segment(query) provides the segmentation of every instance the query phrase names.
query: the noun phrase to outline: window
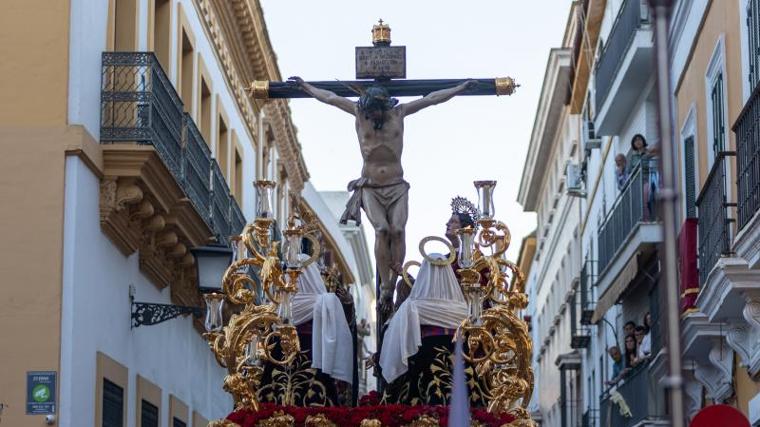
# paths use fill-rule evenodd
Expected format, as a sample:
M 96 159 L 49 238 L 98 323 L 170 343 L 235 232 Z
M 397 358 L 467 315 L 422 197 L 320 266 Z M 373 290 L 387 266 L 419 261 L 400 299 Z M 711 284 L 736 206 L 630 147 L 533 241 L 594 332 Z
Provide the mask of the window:
M 185 112 L 192 113 L 192 107 L 194 103 L 193 87 L 194 65 L 194 48 L 191 38 L 182 26 L 180 32 L 181 39 L 179 53 L 179 64 L 178 71 L 180 75 L 178 88 L 180 89 L 179 93 L 184 105 Z
M 760 0 L 747 0 L 747 16 L 746 21 L 748 42 L 749 74 L 750 92 L 753 91 L 760 81 Z
M 124 389 L 104 377 L 102 387 L 102 427 L 123 427 L 124 402 Z
M 140 412 L 141 417 L 140 427 L 158 427 L 158 420 L 159 414 L 158 407 L 147 401 L 143 399 L 141 402 L 141 407 Z
M 706 139 L 707 143 L 707 158 L 708 170 L 711 169 L 718 155 L 718 153 L 725 150 L 726 118 L 725 119 L 726 104 L 724 84 L 725 80 L 725 48 L 724 35 L 721 34 L 718 39 L 705 74 L 707 133 Z
M 143 377 L 138 375 L 137 378 L 137 394 L 136 398 L 137 406 L 137 416 L 136 425 L 140 427 L 158 427 L 161 416 L 161 389 Z
M 233 194 L 238 204 L 242 206 L 243 202 L 242 196 L 243 194 L 243 162 L 240 153 L 235 144 L 234 157 L 234 165 L 233 174 L 234 174 L 232 182 L 233 190 Z M 234 133 L 233 134 L 233 141 L 235 140 Z
M 109 18 L 108 27 L 107 46 L 109 50 L 118 51 L 135 51 L 137 43 L 137 0 L 112 0 L 109 4 Z
M 96 358 L 96 386 L 94 403 L 96 401 L 95 416 L 95 427 L 122 427 L 127 425 L 127 414 L 125 400 L 128 395 L 128 369 L 103 353 L 98 352 Z
M 216 157 L 225 180 L 229 183 L 230 182 L 229 165 L 229 134 L 226 122 L 221 113 L 218 117 L 217 131 L 217 148 Z
M 696 205 L 696 177 L 695 172 L 696 168 L 695 163 L 695 150 L 694 137 L 689 135 L 684 141 L 684 150 L 683 154 L 684 164 L 684 193 L 686 218 L 697 218 Z
M 170 407 L 169 416 L 169 427 L 186 427 L 188 421 L 188 407 L 174 395 L 171 395 L 169 402 Z
M 168 74 L 170 70 L 169 63 L 171 12 L 171 2 L 168 0 L 153 0 L 153 8 L 150 23 L 152 25 L 150 41 L 151 47 L 163 69 Z
M 211 106 L 212 108 L 212 101 L 211 90 L 207 80 L 204 75 L 201 75 L 200 80 L 200 100 L 197 118 L 201 133 L 206 143 L 211 147 L 212 141 L 211 125 L 212 115 Z
M 724 96 L 723 73 L 721 72 L 716 77 L 712 85 L 711 95 L 712 119 L 712 145 L 714 158 L 717 158 L 719 153 L 725 150 L 725 123 L 724 100 Z

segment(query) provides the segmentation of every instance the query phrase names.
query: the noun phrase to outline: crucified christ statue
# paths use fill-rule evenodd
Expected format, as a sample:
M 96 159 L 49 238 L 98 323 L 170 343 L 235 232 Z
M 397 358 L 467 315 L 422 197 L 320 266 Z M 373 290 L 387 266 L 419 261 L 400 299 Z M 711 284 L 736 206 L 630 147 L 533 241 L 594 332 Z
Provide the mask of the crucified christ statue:
M 358 101 L 354 102 L 333 92 L 315 87 L 298 77 L 292 77 L 288 80 L 317 100 L 340 109 L 355 116 L 355 126 L 364 163 L 360 178 L 349 183 L 348 188 L 353 194 L 348 202 L 346 211 L 341 218 L 341 224 L 350 219 L 360 223 L 360 208 L 363 208 L 375 230 L 375 258 L 381 285 L 380 303 L 383 316 L 387 318 L 393 307 L 392 297 L 397 279 L 401 272 L 405 254 L 405 229 L 408 213 L 408 194 L 409 184 L 404 180 L 401 159 L 403 148 L 403 122 L 405 117 L 427 107 L 447 101 L 453 97 L 478 86 L 479 81 L 469 80 L 453 87 L 432 92 L 421 98 L 404 104 L 399 104 L 382 85 L 375 85 L 362 90 Z

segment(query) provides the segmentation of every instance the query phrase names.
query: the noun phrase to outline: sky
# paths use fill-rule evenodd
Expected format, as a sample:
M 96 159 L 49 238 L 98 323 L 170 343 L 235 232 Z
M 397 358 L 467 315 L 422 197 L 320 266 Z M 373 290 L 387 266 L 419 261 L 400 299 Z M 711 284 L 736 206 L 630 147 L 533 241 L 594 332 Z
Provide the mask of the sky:
M 429 235 L 444 236 L 446 222 L 451 215 L 450 200 L 459 194 L 477 203 L 473 181 L 489 179 L 498 181 L 494 194 L 497 218 L 510 226 L 513 244 L 508 251 L 509 258 L 516 261 L 522 238 L 536 228 L 535 213 L 525 213 L 516 200 L 550 48 L 560 46 L 571 5 L 569 0 L 408 1 L 390 0 L 368 2 L 345 0 L 304 1 L 261 0 L 267 26 L 283 78 L 296 75 L 308 80 L 355 80 L 354 50 L 356 46 L 371 46 L 371 29 L 380 17 L 391 27 L 392 46 L 406 46 L 407 79 L 512 77 L 522 86 L 511 96 L 474 96 L 460 97 L 422 111 L 406 118 L 402 163 L 406 179 L 411 185 L 409 196 L 409 217 L 406 230 L 407 260 L 422 260 L 417 248 L 420 240 Z M 289 102 L 311 181 L 318 191 L 346 190 L 346 183 L 360 176 L 362 163 L 352 115 L 312 99 L 294 99 Z M 364 221 L 372 252 L 373 232 L 365 217 Z M 446 251 L 432 243 L 429 252 Z M 414 98 L 400 98 L 401 103 Z

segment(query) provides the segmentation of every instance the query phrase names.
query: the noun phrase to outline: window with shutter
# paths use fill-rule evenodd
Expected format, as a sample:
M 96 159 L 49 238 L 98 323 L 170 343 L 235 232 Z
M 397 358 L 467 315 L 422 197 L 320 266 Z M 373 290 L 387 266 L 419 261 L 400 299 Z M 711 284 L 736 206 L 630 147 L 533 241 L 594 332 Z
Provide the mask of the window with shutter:
M 185 427 L 187 426 L 185 422 L 182 421 L 175 417 L 173 417 L 172 420 L 172 427 Z
M 690 135 L 684 142 L 684 181 L 685 193 L 686 215 L 687 218 L 697 218 L 696 206 L 695 204 L 696 200 L 695 166 L 694 157 L 694 137 Z
M 102 404 L 102 427 L 123 427 L 124 396 L 124 392 L 123 388 L 104 378 L 103 381 Z
M 747 5 L 747 16 L 746 20 L 748 40 L 749 58 L 749 82 L 751 91 L 755 88 L 760 80 L 760 0 L 748 0 Z
M 141 427 L 158 427 L 158 422 L 159 418 L 158 407 L 143 399 L 141 402 Z
M 720 152 L 725 150 L 725 128 L 724 99 L 723 74 L 719 73 L 714 79 L 711 93 L 713 126 L 713 148 L 714 158 L 717 159 Z

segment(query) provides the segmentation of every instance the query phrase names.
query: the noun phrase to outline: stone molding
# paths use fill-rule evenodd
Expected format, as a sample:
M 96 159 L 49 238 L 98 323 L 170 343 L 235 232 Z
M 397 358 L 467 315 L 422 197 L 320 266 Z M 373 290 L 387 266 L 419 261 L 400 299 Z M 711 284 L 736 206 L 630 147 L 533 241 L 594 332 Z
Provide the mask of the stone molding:
M 138 251 L 140 269 L 158 289 L 171 285 L 171 296 L 174 303 L 183 305 L 201 306 L 201 299 L 196 286 L 195 260 L 189 249 L 207 244 L 214 234 L 197 213 L 155 151 L 153 147 L 128 144 L 102 145 L 103 171 L 100 187 L 100 222 L 102 231 L 126 257 Z

